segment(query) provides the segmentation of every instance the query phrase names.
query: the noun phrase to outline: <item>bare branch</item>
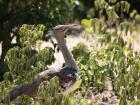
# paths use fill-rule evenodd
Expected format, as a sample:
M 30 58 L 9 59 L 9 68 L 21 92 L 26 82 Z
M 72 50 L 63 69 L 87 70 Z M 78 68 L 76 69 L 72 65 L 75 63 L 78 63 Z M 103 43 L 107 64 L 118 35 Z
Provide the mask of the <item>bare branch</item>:
M 58 76 L 58 77 L 61 82 L 62 80 L 64 84 L 65 81 L 71 81 L 75 82 L 77 79 L 77 70 L 71 68 L 63 67 L 65 68 L 57 69 L 46 70 L 40 73 L 36 76 L 33 79 L 29 84 L 22 84 L 14 88 L 9 92 L 9 96 L 6 98 L 8 102 L 11 101 L 12 101 L 17 98 L 17 97 L 22 95 L 24 94 L 32 97 L 36 96 L 38 89 L 39 86 L 42 81 L 47 81 L 54 77 L 54 76 Z

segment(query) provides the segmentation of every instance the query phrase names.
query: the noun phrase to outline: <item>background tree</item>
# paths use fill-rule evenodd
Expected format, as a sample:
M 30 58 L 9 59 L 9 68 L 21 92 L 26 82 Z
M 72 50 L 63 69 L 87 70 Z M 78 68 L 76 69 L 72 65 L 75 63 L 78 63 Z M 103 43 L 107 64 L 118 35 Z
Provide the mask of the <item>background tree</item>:
M 129 17 L 130 13 L 134 12 L 132 11 L 135 10 L 139 13 L 140 13 L 140 1 L 138 0 L 73 0 L 75 5 L 73 5 L 74 13 L 74 17 L 79 18 L 77 19 L 90 18 L 94 18 L 98 17 L 97 18 L 101 16 L 105 16 L 107 19 L 107 15 L 106 11 L 107 7 L 118 6 L 116 10 L 115 8 L 116 13 L 118 14 L 119 18 L 123 20 L 127 18 L 128 19 L 130 19 L 130 15 Z M 129 11 L 125 10 L 123 11 L 122 9 L 126 7 L 124 6 L 130 6 L 130 10 Z M 102 8 L 97 8 L 97 5 L 101 7 Z M 136 13 L 135 15 L 137 15 Z M 134 19 L 133 17 L 132 19 Z

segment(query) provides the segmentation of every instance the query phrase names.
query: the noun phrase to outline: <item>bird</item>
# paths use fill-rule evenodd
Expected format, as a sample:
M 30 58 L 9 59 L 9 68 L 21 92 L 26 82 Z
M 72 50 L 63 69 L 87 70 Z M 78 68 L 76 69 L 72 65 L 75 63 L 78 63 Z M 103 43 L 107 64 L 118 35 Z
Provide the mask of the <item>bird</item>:
M 65 40 L 65 36 L 67 31 L 72 30 L 78 31 L 82 29 L 82 26 L 75 24 L 69 24 L 67 25 L 58 25 L 52 28 L 52 30 L 48 31 L 49 32 L 45 35 L 46 39 L 48 36 L 51 36 L 56 39 L 58 45 L 61 51 L 64 58 L 65 64 L 66 65 L 62 68 L 61 69 L 61 70 L 58 75 L 58 76 L 60 79 L 61 86 L 64 88 L 68 87 L 67 84 L 68 83 L 73 84 L 78 78 L 78 67 L 76 63 L 74 58 L 73 58 L 72 54 L 69 50 Z

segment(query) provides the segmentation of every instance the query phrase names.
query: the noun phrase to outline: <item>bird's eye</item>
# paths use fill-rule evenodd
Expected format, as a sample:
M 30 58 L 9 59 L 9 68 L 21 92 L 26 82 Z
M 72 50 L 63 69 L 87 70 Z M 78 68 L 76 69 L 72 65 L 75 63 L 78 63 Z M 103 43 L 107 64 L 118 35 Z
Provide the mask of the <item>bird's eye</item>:
M 63 28 L 60 30 L 61 32 L 65 31 L 65 28 Z

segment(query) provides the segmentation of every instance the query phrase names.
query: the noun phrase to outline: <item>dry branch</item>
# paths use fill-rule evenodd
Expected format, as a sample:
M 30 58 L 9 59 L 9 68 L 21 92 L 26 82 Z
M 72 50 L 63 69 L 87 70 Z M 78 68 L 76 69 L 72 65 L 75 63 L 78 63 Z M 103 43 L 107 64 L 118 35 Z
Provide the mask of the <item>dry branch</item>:
M 54 70 L 56 69 L 46 70 L 40 73 L 36 76 L 35 76 L 31 82 L 28 83 L 30 84 L 22 84 L 14 88 L 9 92 L 9 96 L 7 98 L 8 103 L 9 101 L 13 101 L 15 99 L 19 96 L 20 96 L 24 94 L 32 97 L 36 96 L 36 94 L 38 90 L 38 88 L 41 82 L 44 81 L 48 81 L 55 76 L 59 76 L 58 77 L 61 82 L 63 81 L 63 83 L 66 81 L 73 81 L 73 84 L 77 79 L 77 70 L 70 68 L 65 67 L 60 69 Z

